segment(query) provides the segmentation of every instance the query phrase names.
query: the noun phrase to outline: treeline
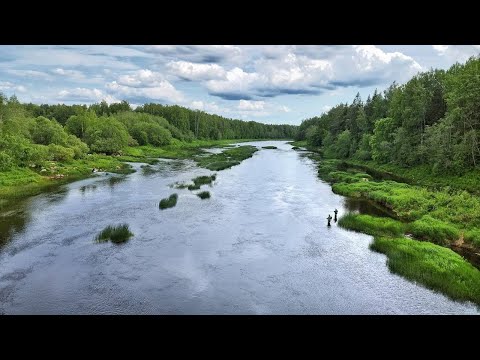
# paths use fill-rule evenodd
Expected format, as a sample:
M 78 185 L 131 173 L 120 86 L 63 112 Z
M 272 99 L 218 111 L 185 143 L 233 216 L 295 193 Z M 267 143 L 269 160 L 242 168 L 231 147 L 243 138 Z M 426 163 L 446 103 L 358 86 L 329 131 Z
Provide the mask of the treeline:
M 8 170 L 16 166 L 38 168 L 46 161 L 68 161 L 85 157 L 89 153 L 120 154 L 125 147 L 143 145 L 161 146 L 170 144 L 176 140 L 190 142 L 196 139 L 280 138 L 294 138 L 297 126 L 271 125 L 227 119 L 217 116 L 191 110 L 177 106 L 165 106 L 150 104 L 140 107 L 133 111 L 126 101 L 109 105 L 105 102 L 89 106 L 83 105 L 51 105 L 21 104 L 15 96 L 8 98 L 0 93 L 0 171 Z
M 243 139 L 247 138 L 256 139 L 264 138 L 272 139 L 287 138 L 292 139 L 296 134 L 297 126 L 287 125 L 277 125 L 265 124 L 252 121 L 245 121 L 227 118 L 197 110 L 193 110 L 176 105 L 169 106 L 152 103 L 135 108 L 135 113 L 145 113 L 162 117 L 182 132 L 187 139 Z M 97 116 L 111 116 L 123 112 L 133 111 L 128 102 L 108 104 L 103 100 L 101 103 L 93 104 L 88 107 L 84 105 L 67 105 L 63 104 L 53 105 L 44 104 L 40 105 L 32 104 L 26 104 L 25 109 L 34 117 L 42 116 L 56 120 L 64 126 L 70 117 L 86 110 L 93 110 Z
M 419 74 L 403 85 L 399 86 L 394 82 L 383 94 L 376 91 L 363 102 L 358 93 L 351 104 L 340 104 L 321 116 L 304 120 L 299 128 L 296 140 L 306 140 L 312 146 L 320 147 L 325 157 L 366 160 L 372 159 L 380 163 L 392 163 L 406 167 L 421 165 L 429 165 L 433 171 L 461 172 L 478 166 L 480 161 L 480 57 L 472 57 L 464 64 L 456 64 L 446 71 L 442 70 L 433 70 Z

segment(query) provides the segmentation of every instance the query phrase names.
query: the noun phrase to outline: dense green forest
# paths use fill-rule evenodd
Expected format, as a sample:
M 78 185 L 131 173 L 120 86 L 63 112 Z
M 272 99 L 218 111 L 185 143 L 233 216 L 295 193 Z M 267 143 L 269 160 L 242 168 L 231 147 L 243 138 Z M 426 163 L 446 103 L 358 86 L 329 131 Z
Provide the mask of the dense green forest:
M 21 104 L 15 96 L 8 98 L 0 93 L 0 171 L 6 171 L 16 167 L 26 167 L 40 170 L 46 161 L 55 161 L 64 162 L 83 158 L 89 153 L 99 153 L 108 155 L 121 154 L 125 148 L 146 145 L 157 147 L 180 142 L 188 143 L 198 139 L 207 140 L 233 139 L 292 138 L 296 135 L 297 126 L 285 125 L 270 125 L 249 121 L 233 120 L 177 106 L 165 106 L 157 104 L 147 104 L 137 108 L 134 112 L 126 101 L 109 105 L 105 102 L 88 106 L 84 105 Z
M 432 70 L 418 74 L 406 83 L 400 86 L 394 83 L 382 93 L 376 91 L 363 102 L 358 93 L 351 104 L 339 104 L 323 115 L 305 120 L 300 125 L 296 140 L 306 140 L 309 145 L 320 148 L 325 158 L 372 160 L 380 164 L 388 163 L 404 167 L 427 166 L 435 173 L 462 173 L 478 166 L 480 161 L 480 58 L 472 57 L 464 64 L 457 63 L 447 70 Z

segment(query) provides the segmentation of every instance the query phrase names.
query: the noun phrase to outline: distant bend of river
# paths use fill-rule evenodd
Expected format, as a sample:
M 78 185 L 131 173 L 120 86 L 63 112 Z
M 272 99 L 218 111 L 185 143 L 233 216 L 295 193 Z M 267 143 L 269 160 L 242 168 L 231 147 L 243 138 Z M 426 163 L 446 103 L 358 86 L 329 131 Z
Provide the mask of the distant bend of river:
M 241 143 L 258 146 L 275 145 L 277 150 L 261 149 L 251 158 L 230 169 L 218 172 L 213 186 L 203 185 L 212 194 L 210 199 L 202 200 L 188 189 L 172 189 L 169 185 L 213 172 L 197 167 L 192 160 L 162 160 L 147 173 L 136 164 L 137 172 L 126 176 L 104 175 L 63 186 L 53 192 L 42 194 L 17 204 L 0 215 L 0 313 L 9 314 L 468 314 L 478 314 L 479 310 L 473 304 L 454 302 L 443 296 L 389 272 L 385 256 L 367 248 L 373 237 L 341 229 L 334 221 L 329 229 L 325 218 L 337 207 L 340 218 L 346 211 L 356 208 L 364 212 L 379 211 L 332 193 L 330 186 L 318 179 L 316 164 L 301 151 L 296 151 L 284 141 Z M 94 238 L 105 226 L 127 222 L 135 236 L 124 244 L 94 243 Z M 159 200 L 175 192 L 179 195 L 176 207 L 161 211 L 158 207 Z

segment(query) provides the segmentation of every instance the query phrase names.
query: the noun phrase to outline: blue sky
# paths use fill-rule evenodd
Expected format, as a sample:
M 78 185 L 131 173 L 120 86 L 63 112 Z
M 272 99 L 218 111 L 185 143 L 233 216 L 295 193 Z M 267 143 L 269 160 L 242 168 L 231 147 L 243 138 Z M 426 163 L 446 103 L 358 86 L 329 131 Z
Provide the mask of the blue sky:
M 20 101 L 38 103 L 90 104 L 104 100 L 110 103 L 126 100 L 134 106 L 148 102 L 180 105 L 228 117 L 270 123 L 299 124 L 302 119 L 318 115 L 341 102 L 351 102 L 358 91 L 364 100 L 377 88 L 381 92 L 394 81 L 403 83 L 417 73 L 432 68 L 447 68 L 456 62 L 464 62 L 469 56 L 480 54 L 480 45 L 343 45 L 336 46 L 312 45 L 192 45 L 110 46 L 106 45 L 42 46 L 0 46 L 0 91 L 9 96 L 15 94 Z

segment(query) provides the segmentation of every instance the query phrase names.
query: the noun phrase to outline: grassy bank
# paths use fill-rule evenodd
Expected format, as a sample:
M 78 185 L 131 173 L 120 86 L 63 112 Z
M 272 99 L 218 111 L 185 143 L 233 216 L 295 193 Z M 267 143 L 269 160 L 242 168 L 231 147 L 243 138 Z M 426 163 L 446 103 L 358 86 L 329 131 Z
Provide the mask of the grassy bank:
M 110 156 L 95 154 L 88 155 L 86 158 L 67 162 L 45 162 L 43 169 L 17 168 L 7 171 L 0 172 L 0 207 L 22 198 L 33 196 L 60 185 L 92 176 L 92 169 L 114 173 L 120 173 L 125 174 L 134 172 L 126 162 L 142 162 L 152 164 L 158 162 L 158 158 L 184 159 L 193 158 L 200 154 L 205 154 L 201 148 L 218 147 L 226 147 L 232 143 L 236 143 L 261 140 L 242 139 L 226 140 L 195 140 L 191 142 L 182 142 L 174 139 L 171 145 L 160 147 L 146 146 L 128 147 L 124 149 L 121 156 Z M 207 159 L 201 159 L 200 163 L 211 167 L 226 168 L 235 165 L 244 159 L 246 154 L 243 149 L 235 152 L 236 148 L 228 150 L 227 157 L 230 163 L 223 162 L 211 165 Z M 220 157 L 214 157 L 215 161 Z
M 418 166 L 409 168 L 405 168 L 397 165 L 387 164 L 378 164 L 373 161 L 368 161 L 348 160 L 347 164 L 358 167 L 364 171 L 374 171 L 386 174 L 391 174 L 400 176 L 408 183 L 431 188 L 436 189 L 448 188 L 456 190 L 464 190 L 472 194 L 480 196 L 480 169 L 466 171 L 465 173 L 460 174 L 438 173 L 432 172 L 430 167 L 426 166 Z
M 369 215 L 347 214 L 339 220 L 339 226 L 352 230 L 373 235 L 375 239 L 369 247 L 373 250 L 387 255 L 387 265 L 391 271 L 405 277 L 410 280 L 415 281 L 433 290 L 439 291 L 455 300 L 470 301 L 480 305 L 480 271 L 450 249 L 432 243 L 418 241 L 404 237 L 403 235 L 409 225 L 387 218 L 377 218 Z
M 367 199 L 390 210 L 398 220 L 355 214 L 347 214 L 339 220 L 339 226 L 375 236 L 371 246 L 372 250 L 386 254 L 388 258 L 388 266 L 390 270 L 427 287 L 441 292 L 456 300 L 468 300 L 480 305 L 480 271 L 461 256 L 450 249 L 454 245 L 475 253 L 480 251 L 480 198 L 468 192 L 457 183 L 457 187 L 442 187 L 443 181 L 433 184 L 433 177 L 425 176 L 423 181 L 418 180 L 407 183 L 390 180 L 381 180 L 382 177 L 389 178 L 409 177 L 408 173 L 396 172 L 381 173 L 385 170 L 372 169 L 357 163 L 348 163 L 333 159 L 319 160 L 318 176 L 331 183 L 333 192 L 346 196 Z
M 89 155 L 84 159 L 67 162 L 49 162 L 45 163 L 43 168 L 37 171 L 27 168 L 15 168 L 8 171 L 0 172 L 0 207 L 10 202 L 23 198 L 36 195 L 44 191 L 69 182 L 85 178 L 92 175 L 92 170 L 95 169 L 108 172 L 125 174 L 133 172 L 130 166 L 122 162 L 115 157 L 98 155 Z
M 451 188 L 440 188 L 434 189 L 429 187 L 402 183 L 389 180 L 374 181 L 370 175 L 363 173 L 364 169 L 346 168 L 339 160 L 326 160 L 319 163 L 319 176 L 333 184 L 332 188 L 334 192 L 342 195 L 357 198 L 365 198 L 385 207 L 395 214 L 399 219 L 409 224 L 406 231 L 420 239 L 444 245 L 449 245 L 461 238 L 477 248 L 480 243 L 480 199 L 464 190 L 458 190 Z M 344 170 L 338 170 L 339 167 Z

